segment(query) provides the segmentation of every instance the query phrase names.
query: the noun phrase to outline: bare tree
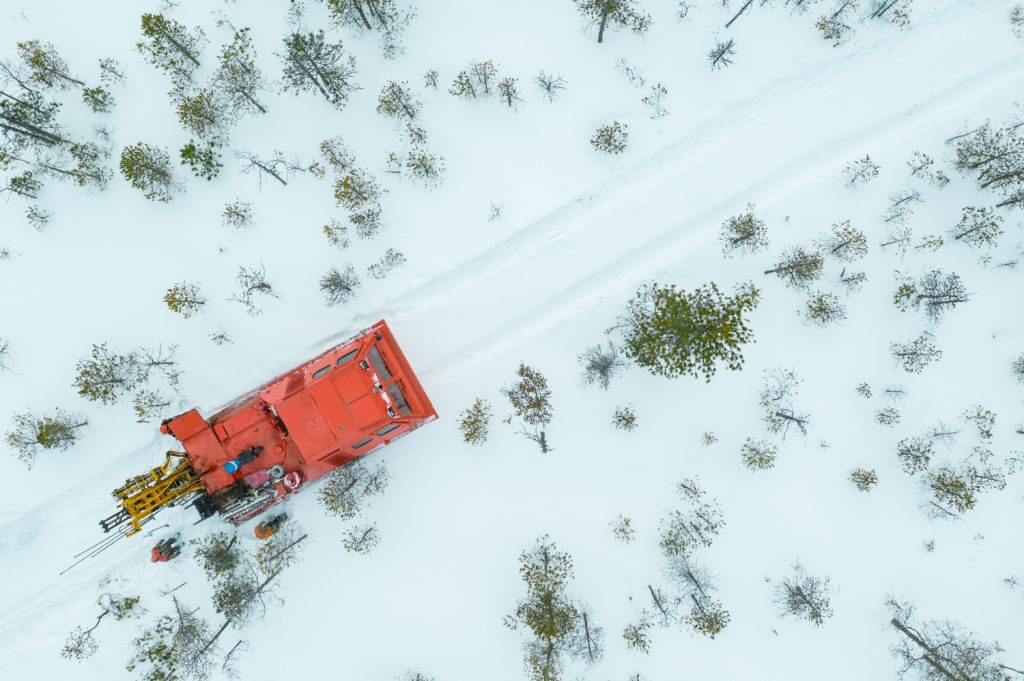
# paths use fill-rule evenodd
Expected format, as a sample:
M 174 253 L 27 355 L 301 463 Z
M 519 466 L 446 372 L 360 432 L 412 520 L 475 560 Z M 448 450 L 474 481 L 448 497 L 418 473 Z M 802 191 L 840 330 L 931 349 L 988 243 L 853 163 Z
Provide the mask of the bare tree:
M 959 625 L 948 620 L 919 621 L 915 619 L 914 606 L 891 597 L 885 602 L 891 616 L 889 624 L 900 636 L 898 643 L 890 647 L 890 652 L 900 663 L 899 678 L 909 677 L 926 681 L 951 681 L 955 680 L 988 681 L 1007 681 L 1013 673 L 1015 679 L 1024 676 L 1024 672 L 1001 664 L 996 657 L 1004 650 L 996 643 L 989 644 L 980 641 Z
M 784 440 L 791 428 L 796 428 L 801 434 L 806 436 L 810 415 L 795 409 L 792 402 L 801 381 L 793 370 L 777 368 L 765 372 L 765 386 L 760 395 L 760 404 L 763 410 L 762 419 L 770 432 L 781 434 Z
M 549 102 L 553 102 L 554 100 L 567 86 L 566 80 L 559 75 L 551 75 L 541 70 L 535 78 L 534 82 L 541 91 L 543 95 Z
M 583 368 L 583 375 L 581 380 L 584 385 L 597 385 L 606 391 L 612 379 L 628 367 L 628 361 L 621 353 L 618 347 L 609 341 L 606 347 L 599 345 L 588 347 L 583 353 L 578 356 L 578 362 Z
M 729 39 L 725 41 L 717 41 L 714 47 L 709 52 L 707 57 L 711 70 L 716 70 L 731 65 L 735 54 L 735 43 L 734 39 Z
M 326 297 L 328 306 L 334 306 L 348 301 L 355 293 L 355 289 L 359 287 L 360 282 L 351 263 L 345 266 L 344 270 L 340 271 L 336 268 L 332 268 L 320 279 L 320 288 Z
M 818 578 L 808 574 L 800 563 L 793 563 L 793 575 L 784 578 L 775 585 L 775 602 L 780 608 L 783 616 L 791 616 L 809 621 L 817 626 L 821 626 L 833 613 L 829 598 L 832 593 L 829 577 Z
M 935 323 L 940 322 L 946 312 L 969 300 L 970 296 L 959 275 L 955 273 L 946 273 L 941 270 L 931 270 L 923 274 L 916 282 L 905 275 L 899 275 L 898 287 L 893 299 L 898 309 L 905 311 L 910 309 L 921 310 L 928 321 Z
M 272 287 L 266 279 L 265 267 L 261 266 L 248 268 L 243 266 L 239 266 L 239 271 L 235 278 L 240 290 L 228 300 L 243 304 L 250 316 L 259 315 L 262 311 L 255 302 L 255 296 L 260 295 L 278 298 Z
M 296 172 L 302 172 L 307 169 L 296 159 L 288 160 L 282 152 L 275 150 L 270 158 L 264 158 L 257 154 L 247 151 L 235 151 L 236 158 L 245 162 L 241 172 L 245 174 L 256 171 L 260 188 L 265 178 L 271 177 L 283 185 L 287 186 L 287 181 Z

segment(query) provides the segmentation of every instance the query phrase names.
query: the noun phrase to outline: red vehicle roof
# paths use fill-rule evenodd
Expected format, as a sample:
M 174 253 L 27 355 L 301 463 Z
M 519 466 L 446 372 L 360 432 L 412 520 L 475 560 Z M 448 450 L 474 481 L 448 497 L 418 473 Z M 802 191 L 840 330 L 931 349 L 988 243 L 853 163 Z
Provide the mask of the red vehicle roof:
M 257 484 L 271 468 L 280 465 L 286 473 L 299 473 L 303 482 L 314 480 L 436 418 L 436 413 L 385 321 L 381 321 L 360 334 L 244 395 L 206 420 L 194 409 L 166 422 L 161 430 L 176 437 L 183 445 L 209 496 L 242 482 Z M 257 457 L 230 474 L 224 465 L 254 447 L 262 448 Z M 272 482 L 274 504 L 281 500 L 289 490 L 280 478 Z

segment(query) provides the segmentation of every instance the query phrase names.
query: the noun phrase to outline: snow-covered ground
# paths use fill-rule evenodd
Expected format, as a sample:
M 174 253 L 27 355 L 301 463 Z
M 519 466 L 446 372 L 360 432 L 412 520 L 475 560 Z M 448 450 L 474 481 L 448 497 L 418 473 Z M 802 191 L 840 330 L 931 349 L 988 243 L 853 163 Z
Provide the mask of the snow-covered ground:
M 403 57 L 383 61 L 374 37 L 335 32 L 357 57 L 359 90 L 340 113 L 313 96 L 271 95 L 268 116 L 244 120 L 231 134 L 231 147 L 315 158 L 319 141 L 337 134 L 386 184 L 383 233 L 340 252 L 326 244 L 320 226 L 342 216 L 327 181 L 299 175 L 283 187 L 240 174 L 231 154 L 214 182 L 194 181 L 168 204 L 151 204 L 118 177 L 100 194 L 51 183 L 40 201 L 55 217 L 42 233 L 26 225 L 18 197 L 0 205 L 0 245 L 14 254 L 0 265 L 0 336 L 11 340 L 11 373 L 0 374 L 0 415 L 59 407 L 89 416 L 82 441 L 66 454 L 43 454 L 29 471 L 13 455 L 0 460 L 0 678 L 131 679 L 124 668 L 139 622 L 103 623 L 97 655 L 79 664 L 58 657 L 68 631 L 91 623 L 108 575 L 156 616 L 172 607 L 159 591 L 189 581 L 177 594 L 212 618 L 208 587 L 191 558 L 150 566 L 150 539 L 133 538 L 59 576 L 78 551 L 100 538 L 96 522 L 112 512 L 111 488 L 158 463 L 169 444 L 153 423 L 137 424 L 128 403 L 103 408 L 80 399 L 72 386 L 75 363 L 104 340 L 115 350 L 176 343 L 182 376 L 177 407 L 211 409 L 378 319 L 387 319 L 442 418 L 372 457 L 389 463 L 393 483 L 367 512 L 384 537 L 370 556 L 348 554 L 340 546 L 344 525 L 324 515 L 311 492 L 291 499 L 289 511 L 310 534 L 301 562 L 282 576 L 286 603 L 238 636 L 252 643 L 239 665 L 242 679 L 391 679 L 411 669 L 448 681 L 523 678 L 521 635 L 501 625 L 523 593 L 516 557 L 544 533 L 575 558 L 570 595 L 588 601 L 607 638 L 606 658 L 591 670 L 574 663 L 565 678 L 618 679 L 875 679 L 895 676 L 884 599 L 891 594 L 913 601 L 926 618 L 951 618 L 1005 648 L 1005 663 L 1024 667 L 1024 593 L 1003 580 L 1024 575 L 1022 487 L 1017 477 L 953 524 L 927 520 L 918 483 L 900 470 L 894 444 L 978 403 L 998 413 L 993 449 L 1001 458 L 1024 445 L 1014 426 L 1024 420 L 1024 388 L 1011 377 L 1008 364 L 1024 351 L 1021 271 L 987 268 L 961 243 L 899 257 L 880 249 L 889 194 L 914 186 L 926 199 L 908 223 L 917 236 L 948 231 L 964 206 L 995 203 L 952 169 L 946 139 L 984 121 L 1009 119 L 1024 88 L 1024 43 L 1009 31 L 1010 0 L 917 0 L 910 31 L 866 22 L 849 43 L 834 49 L 820 38 L 811 15 L 758 7 L 735 23 L 736 63 L 711 73 L 704 57 L 732 13 L 706 0 L 678 23 L 672 1 L 645 1 L 656 22 L 646 37 L 612 32 L 601 46 L 585 33 L 571 2 L 451 0 L 419 6 Z M 659 379 L 633 367 L 606 392 L 580 386 L 576 355 L 602 339 L 638 286 L 651 280 L 689 287 L 754 281 L 763 291 L 743 372 L 721 372 L 710 382 Z M 83 134 L 99 121 L 111 128 L 114 150 L 141 140 L 175 150 L 186 141 L 166 95 L 168 80 L 135 53 L 140 12 L 158 9 L 52 0 L 0 6 L 0 54 L 13 57 L 15 42 L 35 37 L 55 43 L 76 72 L 94 82 L 96 58 L 115 56 L 128 72 L 112 114 L 94 117 L 69 95 L 62 118 Z M 647 585 L 664 583 L 657 522 L 679 505 L 674 483 L 695 475 L 721 504 L 728 525 L 700 558 L 715 574 L 732 622 L 714 641 L 674 628 L 654 630 L 650 655 L 626 649 L 620 632 L 647 603 Z M 806 325 L 797 313 L 806 298 L 762 274 L 786 246 L 809 243 L 845 218 L 868 233 L 867 286 L 847 298 L 848 320 L 827 330 Z M 932 327 L 891 305 L 895 269 L 915 275 L 933 266 L 960 272 L 973 297 L 932 329 L 944 358 L 917 376 L 895 367 L 887 347 Z M 407 79 L 422 96 L 430 149 L 446 158 L 445 184 L 431 192 L 383 173 L 384 154 L 400 147 L 398 128 L 373 112 L 382 84 Z M 812 414 L 808 437 L 789 436 L 773 470 L 750 472 L 739 461 L 745 437 L 766 437 L 757 404 L 764 369 L 793 367 L 803 379 L 797 403 Z M 286 7 L 183 2 L 169 14 L 207 31 L 206 70 L 230 31 L 216 26 L 211 7 L 251 30 L 264 72 L 277 78 Z M 511 411 L 500 392 L 521 361 L 542 371 L 552 387 L 554 411 L 548 456 L 500 421 Z M 779 618 L 770 586 L 796 560 L 835 584 L 834 616 L 821 627 Z M 500 74 L 518 77 L 526 101 L 514 112 L 493 101 L 465 103 L 445 91 L 457 71 L 479 59 L 494 59 Z M 360 273 L 391 246 L 409 259 L 381 282 L 366 278 L 353 301 L 325 308 L 317 283 L 327 268 L 353 262 Z M 718 226 L 752 202 L 768 223 L 769 252 L 727 260 L 720 253 Z M 279 295 L 254 318 L 230 298 L 238 266 L 261 264 Z M 478 396 L 497 405 L 490 439 L 482 449 L 463 445 L 455 417 Z M 668 116 L 651 121 L 637 89 L 614 67 L 622 57 L 668 88 Z M 199 281 L 210 304 L 186 321 L 163 306 L 162 293 L 177 281 Z M 630 146 L 622 156 L 601 155 L 587 143 L 595 127 L 616 120 L 630 124 Z M 906 162 L 916 149 L 935 157 L 953 180 L 941 190 L 911 180 Z M 901 422 L 891 429 L 874 421 L 884 385 L 906 385 Z M 879 177 L 854 191 L 844 186 L 843 166 L 867 153 L 882 167 Z M 255 224 L 240 231 L 220 225 L 221 209 L 237 196 L 254 204 Z M 1024 240 L 1020 213 L 1008 213 L 996 260 L 1011 258 Z M 562 74 L 569 88 L 551 104 L 529 82 L 539 69 Z M 160 515 L 190 538 L 212 530 L 216 519 L 195 527 L 189 510 Z M 846 479 L 854 467 L 875 468 L 881 483 L 865 495 Z M 620 513 L 634 518 L 637 542 L 619 544 L 608 526 Z M 630 404 L 640 427 L 629 434 L 611 427 L 613 409 Z M 830 261 L 821 287 L 838 292 L 839 264 Z M 323 6 L 309 2 L 307 24 L 327 27 Z M 421 87 L 427 68 L 440 71 L 440 91 Z M 943 455 L 961 456 L 972 442 L 967 434 Z M 208 336 L 226 331 L 235 343 L 216 347 Z M 870 401 L 853 391 L 863 381 L 876 390 Z M 501 219 L 487 221 L 491 203 L 503 206 Z M 715 445 L 700 444 L 705 430 L 719 436 Z

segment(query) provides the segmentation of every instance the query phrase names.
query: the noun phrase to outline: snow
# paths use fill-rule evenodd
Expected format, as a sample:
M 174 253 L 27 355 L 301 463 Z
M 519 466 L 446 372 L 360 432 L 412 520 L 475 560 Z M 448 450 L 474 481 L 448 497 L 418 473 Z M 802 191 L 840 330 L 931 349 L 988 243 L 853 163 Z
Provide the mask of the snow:
M 382 542 L 369 556 L 348 555 L 340 544 L 345 525 L 323 515 L 312 492 L 296 496 L 287 509 L 309 534 L 302 561 L 282 576 L 286 603 L 238 636 L 252 643 L 240 663 L 241 679 L 322 678 L 390 679 L 415 669 L 441 680 L 521 679 L 521 634 L 501 625 L 523 593 L 516 557 L 544 533 L 572 555 L 577 571 L 568 593 L 589 603 L 607 638 L 607 655 L 592 671 L 573 664 L 565 678 L 623 679 L 639 671 L 646 679 L 858 679 L 894 677 L 884 600 L 890 594 L 912 600 L 926 618 L 951 618 L 1005 648 L 1004 662 L 1022 666 L 1021 593 L 1002 582 L 1024 566 L 1022 483 L 986 495 L 959 523 L 930 522 L 918 507 L 924 493 L 899 467 L 894 444 L 978 403 L 998 413 L 994 452 L 1020 450 L 1023 388 L 1011 378 L 1008 364 L 1024 350 L 1020 271 L 986 269 L 963 244 L 898 257 L 879 250 L 888 195 L 912 185 L 926 198 L 909 222 L 918 237 L 952 228 L 963 206 L 995 203 L 950 169 L 946 139 L 985 120 L 1007 121 L 1024 82 L 1023 43 L 1010 33 L 1008 0 L 917 2 L 910 31 L 864 23 L 850 43 L 833 49 L 813 29 L 814 16 L 758 7 L 729 29 L 739 52 L 732 67 L 711 73 L 704 58 L 730 14 L 706 0 L 683 22 L 675 22 L 673 2 L 645 2 L 656 21 L 646 38 L 612 32 L 601 46 L 584 33 L 571 2 L 451 0 L 420 5 L 401 59 L 384 62 L 374 37 L 335 32 L 358 59 L 360 89 L 340 113 L 313 96 L 271 95 L 269 115 L 244 121 L 231 133 L 232 147 L 266 153 L 278 149 L 311 162 L 321 139 L 341 134 L 358 161 L 386 182 L 383 234 L 340 251 L 328 246 L 319 228 L 341 214 L 327 181 L 299 175 L 283 187 L 242 175 L 229 153 L 215 182 L 194 181 L 168 204 L 152 204 L 118 178 L 101 194 L 50 183 L 40 203 L 56 216 L 41 234 L 26 225 L 19 200 L 0 203 L 0 244 L 15 255 L 0 265 L 0 336 L 11 339 L 12 373 L 0 374 L 0 415 L 60 407 L 89 416 L 83 440 L 66 454 L 41 455 L 30 471 L 12 456 L 0 460 L 0 678 L 120 679 L 140 622 L 102 623 L 97 655 L 80 665 L 58 657 L 68 631 L 92 622 L 108 574 L 156 617 L 172 607 L 159 591 L 188 582 L 177 594 L 215 622 L 207 585 L 191 557 L 158 567 L 148 563 L 149 538 L 133 538 L 59 576 L 74 554 L 100 538 L 97 522 L 114 511 L 109 490 L 158 463 L 172 442 L 135 420 L 128 402 L 105 408 L 80 399 L 71 386 L 75 362 L 104 340 L 116 351 L 176 343 L 183 376 L 175 407 L 211 409 L 381 318 L 387 319 L 442 418 L 371 457 L 389 464 L 393 483 L 365 514 L 381 530 Z M 633 367 L 606 392 L 580 386 L 576 355 L 602 339 L 638 285 L 651 280 L 693 286 L 753 281 L 763 289 L 743 372 L 721 372 L 710 382 L 659 379 Z M 69 93 L 62 118 L 83 136 L 99 117 L 112 131 L 115 152 L 139 140 L 176 150 L 186 141 L 167 98 L 168 80 L 134 53 L 140 12 L 116 2 L 49 2 L 0 6 L 0 45 L 13 57 L 15 42 L 36 37 L 55 43 L 75 71 L 96 82 L 95 58 L 114 56 L 128 71 L 113 113 L 94 118 Z M 732 623 L 713 641 L 676 628 L 654 630 L 651 655 L 626 650 L 620 632 L 647 603 L 647 584 L 664 584 L 657 521 L 681 505 L 674 483 L 695 475 L 722 506 L 728 525 L 699 558 L 715 575 Z M 785 246 L 810 243 L 843 218 L 866 231 L 871 241 L 865 289 L 846 298 L 849 319 L 830 330 L 806 326 L 796 314 L 805 297 L 762 275 Z M 932 329 L 944 358 L 917 376 L 894 367 L 887 346 L 931 327 L 891 305 L 894 269 L 915 275 L 934 266 L 961 273 L 973 297 Z M 398 128 L 374 112 L 378 90 L 388 79 L 407 80 L 422 95 L 429 148 L 447 159 L 445 184 L 431 192 L 383 173 L 384 152 L 400 149 Z M 766 437 L 756 404 L 764 369 L 793 367 L 804 380 L 795 404 L 812 413 L 810 435 L 785 440 L 775 469 L 751 473 L 738 460 L 743 439 Z M 552 388 L 554 411 L 547 456 L 500 421 L 511 411 L 500 394 L 521 361 L 542 371 Z M 778 617 L 767 578 L 780 579 L 797 558 L 813 574 L 832 578 L 834 615 L 822 628 Z M 457 71 L 482 58 L 518 79 L 525 103 L 513 112 L 492 101 L 465 103 L 444 91 Z M 328 268 L 352 261 L 360 274 L 392 246 L 409 260 L 380 282 L 365 277 L 354 300 L 326 309 L 316 283 Z M 276 78 L 286 9 L 227 3 L 214 8 L 251 30 L 264 72 Z M 751 202 L 768 222 L 769 252 L 725 260 L 717 242 L 719 224 Z M 230 301 L 238 266 L 263 264 L 280 300 L 266 299 L 255 318 Z M 668 117 L 650 121 L 637 90 L 614 67 L 622 57 L 668 88 Z M 456 416 L 478 396 L 496 405 L 490 439 L 480 450 L 462 444 Z M 170 14 L 208 32 L 203 78 L 229 30 L 216 27 L 210 4 L 186 0 Z M 162 293 L 177 281 L 198 281 L 210 304 L 186 321 L 164 309 Z M 587 143 L 595 128 L 616 119 L 630 125 L 630 145 L 622 156 L 599 155 Z M 953 182 L 942 190 L 911 181 L 905 163 L 916 149 L 944 164 Z M 890 430 L 872 420 L 891 382 L 907 386 L 901 422 Z M 854 191 L 844 186 L 843 165 L 867 153 L 883 168 L 879 177 Z M 254 203 L 255 224 L 239 231 L 219 224 L 222 205 L 238 197 Z M 566 77 L 568 89 L 550 105 L 529 82 L 540 68 Z M 194 511 L 169 511 L 158 517 L 191 538 L 213 530 L 217 519 L 193 527 Z M 1023 239 L 1019 214 L 1009 213 L 998 257 L 1010 258 Z M 640 428 L 628 434 L 611 428 L 612 411 L 627 403 L 636 410 Z M 875 468 L 881 484 L 865 495 L 846 479 L 854 467 Z M 633 518 L 638 541 L 620 545 L 608 525 L 621 513 Z M 829 261 L 821 288 L 838 291 L 839 264 Z M 309 2 L 307 24 L 326 27 L 324 7 Z M 439 69 L 441 89 L 423 91 L 422 73 Z M 944 456 L 962 456 L 974 440 L 965 432 Z M 216 347 L 208 336 L 222 328 L 235 343 Z M 876 392 L 869 402 L 853 392 L 865 380 Z M 487 222 L 490 203 L 503 205 L 502 219 Z M 701 446 L 702 432 L 715 432 L 718 444 Z

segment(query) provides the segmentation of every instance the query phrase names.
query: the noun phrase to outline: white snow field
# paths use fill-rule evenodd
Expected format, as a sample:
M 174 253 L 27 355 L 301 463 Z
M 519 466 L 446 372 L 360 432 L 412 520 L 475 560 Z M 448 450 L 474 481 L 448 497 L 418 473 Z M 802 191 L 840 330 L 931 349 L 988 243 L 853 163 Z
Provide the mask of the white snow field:
M 992 448 L 999 463 L 1024 449 L 1024 389 L 1009 367 L 1024 351 L 1024 274 L 994 264 L 1021 257 L 1022 214 L 1006 210 L 1000 245 L 980 253 L 950 239 L 935 253 L 911 247 L 904 258 L 882 248 L 889 195 L 915 187 L 924 199 L 908 222 L 915 237 L 948 232 L 965 206 L 998 202 L 953 169 L 949 138 L 990 120 L 997 125 L 1023 113 L 1024 45 L 1008 24 L 1013 0 L 916 0 L 908 30 L 866 20 L 847 43 L 833 48 L 813 27 L 826 2 L 804 15 L 758 4 L 724 31 L 740 3 L 699 0 L 683 22 L 670 0 L 641 0 L 655 20 L 646 36 L 611 31 L 599 46 L 569 0 L 420 0 L 400 58 L 384 61 L 375 35 L 330 28 L 324 6 L 308 0 L 304 23 L 340 39 L 358 60 L 357 90 L 341 112 L 315 96 L 267 93 L 268 115 L 245 119 L 231 131 L 230 149 L 285 152 L 313 162 L 320 140 L 338 135 L 387 188 L 382 233 L 339 250 L 325 241 L 321 225 L 346 216 L 334 203 L 330 180 L 299 173 L 284 186 L 245 175 L 228 148 L 220 176 L 210 182 L 189 177 L 186 190 L 164 205 L 147 201 L 118 175 L 102 193 L 49 181 L 38 203 L 55 216 L 42 232 L 31 229 L 17 195 L 0 204 L 0 313 L 0 337 L 10 340 L 10 372 L 0 374 L 0 431 L 15 413 L 61 408 L 86 415 L 90 424 L 70 451 L 41 454 L 30 470 L 12 453 L 0 459 L 0 679 L 129 679 L 130 640 L 173 604 L 160 592 L 187 581 L 174 595 L 219 626 L 208 586 L 190 551 L 167 565 L 148 562 L 154 537 L 131 537 L 60 576 L 79 551 L 102 538 L 97 522 L 114 511 L 111 489 L 160 463 L 175 441 L 159 434 L 157 420 L 137 424 L 129 399 L 106 408 L 76 395 L 74 366 L 99 342 L 123 353 L 140 346 L 175 345 L 182 376 L 169 416 L 194 406 L 209 416 L 217 406 L 382 318 L 388 321 L 441 418 L 369 457 L 389 464 L 391 485 L 362 515 L 380 529 L 382 541 L 368 556 L 341 547 L 346 524 L 324 514 L 313 490 L 292 497 L 285 509 L 308 534 L 300 562 L 280 576 L 284 603 L 224 642 L 249 641 L 237 668 L 241 679 L 390 680 L 414 670 L 441 681 L 524 680 L 522 633 L 502 626 L 525 591 L 516 559 L 543 534 L 574 558 L 575 575 L 566 592 L 588 603 L 605 634 L 606 656 L 592 668 L 570 661 L 563 678 L 624 681 L 890 679 L 898 674 L 885 600 L 892 595 L 914 603 L 923 619 L 950 619 L 1005 649 L 999 660 L 1024 669 L 1024 585 L 1024 492 L 1018 475 L 955 521 L 930 521 L 921 507 L 927 492 L 900 468 L 895 444 L 943 420 L 964 430 L 938 457 L 963 458 L 977 439 L 959 415 L 975 404 L 998 414 Z M 169 79 L 135 52 L 141 12 L 159 11 L 207 32 L 201 80 L 232 31 L 216 25 L 218 13 L 251 32 L 265 75 L 278 79 L 288 3 L 182 0 L 181 4 L 4 0 L 0 5 L 0 58 L 14 58 L 16 42 L 34 38 L 54 43 L 77 74 L 95 84 L 98 58 L 115 57 L 127 72 L 111 114 L 89 113 L 74 91 L 62 94 L 62 121 L 80 136 L 101 124 L 110 129 L 113 167 L 123 146 L 143 141 L 175 151 L 188 141 L 166 94 Z M 633 366 L 606 391 L 581 385 L 577 354 L 602 341 L 639 285 L 652 281 L 688 288 L 753 281 L 762 291 L 742 372 L 719 371 L 712 380 L 664 379 Z M 732 621 L 713 641 L 682 626 L 654 627 L 649 654 L 628 649 L 620 634 L 649 603 L 648 585 L 666 585 L 657 524 L 681 503 L 674 485 L 693 476 L 722 507 L 727 526 L 699 559 L 714 575 Z M 803 322 L 804 295 L 763 274 L 787 246 L 808 245 L 846 218 L 868 234 L 867 285 L 848 296 L 839 286 L 840 263 L 829 260 L 818 288 L 841 294 L 848 319 L 825 330 Z M 384 172 L 385 152 L 401 149 L 397 125 L 375 113 L 377 93 L 387 80 L 407 80 L 424 100 L 422 123 L 448 168 L 442 185 L 432 191 Z M 502 420 L 512 411 L 502 393 L 521 361 L 544 373 L 553 391 L 552 451 L 545 455 Z M 936 324 L 894 308 L 895 270 L 915 275 L 936 267 L 960 273 L 972 297 Z M 832 581 L 834 615 L 820 627 L 780 615 L 768 579 L 781 580 L 795 561 Z M 812 416 L 807 437 L 768 435 L 757 404 L 764 370 L 792 367 L 803 380 L 795 403 Z M 79 663 L 59 656 L 69 631 L 94 622 L 97 597 L 111 589 L 143 597 L 144 619 L 102 623 L 97 654 Z M 494 100 L 466 102 L 446 92 L 457 71 L 482 58 L 518 80 L 525 101 L 514 111 Z M 409 259 L 380 282 L 364 276 L 353 301 L 328 308 L 317 284 L 328 268 L 353 263 L 360 275 L 390 247 Z M 720 224 L 753 203 L 772 243 L 765 253 L 725 259 L 718 240 Z M 238 266 L 263 265 L 279 299 L 266 299 L 256 317 L 230 298 Z M 894 365 L 888 344 L 911 339 L 929 329 L 944 356 L 918 375 Z M 638 90 L 614 66 L 623 57 L 668 89 L 667 116 L 652 120 Z M 457 416 L 479 396 L 496 406 L 489 439 L 481 448 L 463 444 Z M 199 282 L 209 304 L 187 321 L 166 309 L 162 294 L 178 281 Z M 629 146 L 621 156 L 602 154 L 588 144 L 594 129 L 613 120 L 629 123 Z M 185 508 L 159 514 L 187 540 L 229 526 Z M 738 454 L 746 437 L 767 438 L 780 445 L 775 468 L 750 472 Z M 935 158 L 952 180 L 941 190 L 911 178 L 906 162 L 917 149 Z M 254 203 L 254 223 L 239 230 L 220 224 L 223 205 L 237 197 Z M 882 167 L 877 179 L 848 188 L 842 168 L 867 154 Z M 568 90 L 549 104 L 531 82 L 540 68 L 566 78 Z M 735 63 L 712 72 L 705 59 L 717 36 L 736 40 Z M 869 493 L 859 492 L 847 478 L 856 467 L 874 468 L 881 482 Z M 640 426 L 630 433 L 612 428 L 612 412 L 625 404 L 634 407 Z M 636 542 L 616 542 L 609 524 L 622 514 L 634 519 Z M 875 423 L 875 411 L 892 404 L 903 416 L 892 428 Z M 883 390 L 894 383 L 907 387 L 903 402 L 886 400 Z M 438 91 L 422 87 L 429 68 L 440 71 Z M 223 329 L 234 343 L 217 346 L 208 337 Z M 239 530 L 247 546 L 255 545 L 251 521 Z M 874 388 L 871 400 L 854 392 L 862 381 Z M 490 204 L 503 206 L 500 219 L 488 221 Z

